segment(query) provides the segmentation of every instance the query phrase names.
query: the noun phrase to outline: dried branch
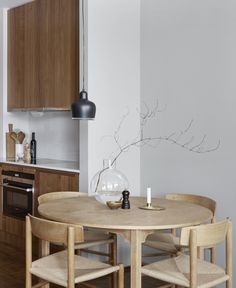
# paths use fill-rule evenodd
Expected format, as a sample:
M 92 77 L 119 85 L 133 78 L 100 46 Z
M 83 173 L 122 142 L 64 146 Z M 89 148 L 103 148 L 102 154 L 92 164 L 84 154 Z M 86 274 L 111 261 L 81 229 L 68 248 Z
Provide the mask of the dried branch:
M 140 119 L 140 130 L 137 136 L 132 140 L 128 142 L 122 144 L 120 138 L 120 132 L 125 121 L 129 115 L 129 111 L 123 115 L 119 124 L 113 135 L 113 139 L 118 148 L 116 153 L 112 158 L 111 166 L 115 164 L 118 159 L 122 154 L 126 152 L 132 147 L 138 147 L 146 145 L 150 145 L 150 143 L 157 142 L 165 142 L 173 144 L 186 150 L 191 152 L 198 153 L 207 153 L 212 152 L 216 150 L 220 147 L 220 139 L 214 147 L 204 148 L 207 137 L 205 134 L 202 138 L 197 144 L 194 144 L 195 137 L 190 135 L 186 141 L 186 138 L 190 132 L 194 122 L 193 118 L 189 123 L 186 128 L 177 133 L 178 132 L 173 132 L 166 136 L 162 136 L 152 137 L 154 136 L 145 137 L 144 134 L 145 127 L 150 120 L 156 117 L 158 113 L 163 112 L 160 110 L 158 110 L 158 101 L 152 110 L 150 109 L 146 103 L 142 104 L 144 105 L 143 113 L 138 111 Z M 97 191 L 98 185 L 102 174 L 108 167 L 100 171 L 96 185 L 95 192 Z
M 199 143 L 193 145 L 195 138 L 194 136 L 190 136 L 189 139 L 184 141 L 184 139 L 188 134 L 193 126 L 194 120 L 192 119 L 189 123 L 186 128 L 182 130 L 178 133 L 177 132 L 173 132 L 167 136 L 149 137 L 144 137 L 144 130 L 146 125 L 148 121 L 154 118 L 158 113 L 162 111 L 157 109 L 159 105 L 157 100 L 157 102 L 153 109 L 150 109 L 146 103 L 143 103 L 144 109 L 143 107 L 143 112 L 138 112 L 140 117 L 140 131 L 134 139 L 129 142 L 125 144 L 121 144 L 119 137 L 119 134 L 122 126 L 129 113 L 127 112 L 122 118 L 119 124 L 117 129 L 115 131 L 113 138 L 115 142 L 118 147 L 118 151 L 114 157 L 113 156 L 112 164 L 114 164 L 123 152 L 127 152 L 131 147 L 150 144 L 148 143 L 156 141 L 160 142 L 162 141 L 171 143 L 191 152 L 198 153 L 208 153 L 214 151 L 218 149 L 220 145 L 220 141 L 213 147 L 204 149 L 203 145 L 205 144 L 207 136 L 205 134 L 202 138 Z

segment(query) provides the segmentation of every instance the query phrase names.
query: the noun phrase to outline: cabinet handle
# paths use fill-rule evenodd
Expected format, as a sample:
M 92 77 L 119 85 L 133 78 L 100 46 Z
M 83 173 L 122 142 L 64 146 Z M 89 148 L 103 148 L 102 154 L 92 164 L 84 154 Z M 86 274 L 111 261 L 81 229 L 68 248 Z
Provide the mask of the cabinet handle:
M 27 192 L 32 192 L 33 190 L 33 188 L 24 188 L 18 187 L 11 185 L 7 184 L 9 183 L 4 183 L 2 186 L 6 188 L 12 188 L 18 190 L 24 191 Z

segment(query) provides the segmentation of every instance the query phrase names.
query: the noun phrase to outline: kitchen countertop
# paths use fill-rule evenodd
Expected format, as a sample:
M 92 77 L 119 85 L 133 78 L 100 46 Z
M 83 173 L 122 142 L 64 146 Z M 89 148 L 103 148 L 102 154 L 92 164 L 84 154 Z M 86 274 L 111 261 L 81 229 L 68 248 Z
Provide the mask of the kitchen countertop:
M 39 158 L 38 160 L 37 158 L 36 164 L 27 163 L 22 160 L 19 161 L 13 160 L 0 159 L 0 164 L 9 164 L 26 166 L 31 167 L 41 168 L 57 170 L 72 172 L 78 173 L 80 172 L 79 168 L 79 164 L 78 162 L 62 160 L 49 159 Z

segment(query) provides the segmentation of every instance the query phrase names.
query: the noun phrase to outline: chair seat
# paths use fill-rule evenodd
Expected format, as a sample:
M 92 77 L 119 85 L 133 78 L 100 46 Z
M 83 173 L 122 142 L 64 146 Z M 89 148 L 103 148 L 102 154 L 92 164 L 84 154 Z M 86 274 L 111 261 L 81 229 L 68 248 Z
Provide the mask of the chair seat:
M 146 246 L 157 249 L 165 251 L 171 254 L 174 254 L 178 252 L 178 248 L 180 248 L 181 247 L 179 243 L 180 241 L 179 237 L 173 235 L 172 233 L 156 232 L 157 233 L 150 234 L 147 238 L 144 244 Z
M 67 287 L 67 252 L 65 249 L 64 251 L 53 254 L 50 255 L 35 261 L 32 263 L 32 267 L 30 270 L 31 273 L 43 279 L 48 281 L 62 286 Z M 119 266 L 113 266 L 100 262 L 89 259 L 81 256 L 75 255 L 75 283 L 79 283 L 100 277 L 119 270 Z
M 143 266 L 141 269 L 142 273 L 151 277 L 153 277 L 167 282 L 186 287 L 190 287 L 190 273 L 189 269 L 190 269 L 189 261 L 190 257 L 187 255 L 180 255 L 180 256 L 164 260 L 147 265 Z M 216 265 L 202 260 L 198 260 L 197 267 L 198 267 L 198 271 L 197 288 L 203 288 L 212 287 L 221 283 L 229 279 L 229 276 L 226 275 L 224 270 L 220 267 Z

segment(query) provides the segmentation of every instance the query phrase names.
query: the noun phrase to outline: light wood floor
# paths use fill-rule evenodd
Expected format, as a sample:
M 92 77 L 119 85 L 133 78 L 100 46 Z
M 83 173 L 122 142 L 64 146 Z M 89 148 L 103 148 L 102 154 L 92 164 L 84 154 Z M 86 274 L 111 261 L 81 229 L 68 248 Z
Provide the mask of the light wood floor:
M 0 288 L 24 288 L 25 268 L 24 270 L 25 264 L 25 256 L 24 252 L 14 248 L 11 246 L 0 242 Z M 142 288 L 151 288 L 158 287 L 158 282 L 152 278 L 143 277 L 143 283 Z M 109 288 L 109 278 L 102 278 L 95 281 L 89 282 L 94 285 L 98 288 Z M 127 271 L 125 274 L 125 288 L 130 287 L 129 280 L 129 274 Z M 51 284 L 50 288 L 58 288 L 62 286 L 52 285 Z M 81 288 L 86 286 L 79 285 Z

